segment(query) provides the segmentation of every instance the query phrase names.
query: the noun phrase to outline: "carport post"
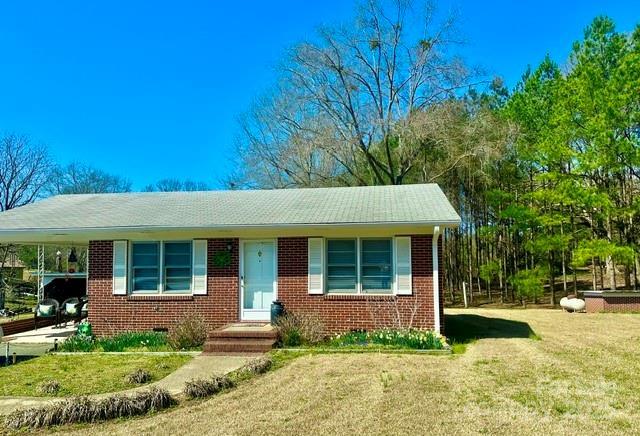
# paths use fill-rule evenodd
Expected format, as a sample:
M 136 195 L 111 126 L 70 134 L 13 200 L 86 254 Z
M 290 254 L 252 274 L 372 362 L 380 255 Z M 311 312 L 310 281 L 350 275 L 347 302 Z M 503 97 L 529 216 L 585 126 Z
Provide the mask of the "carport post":
M 38 285 L 38 302 L 41 302 L 44 298 L 44 283 L 45 261 L 45 249 L 44 245 L 37 245 L 38 261 L 37 277 Z

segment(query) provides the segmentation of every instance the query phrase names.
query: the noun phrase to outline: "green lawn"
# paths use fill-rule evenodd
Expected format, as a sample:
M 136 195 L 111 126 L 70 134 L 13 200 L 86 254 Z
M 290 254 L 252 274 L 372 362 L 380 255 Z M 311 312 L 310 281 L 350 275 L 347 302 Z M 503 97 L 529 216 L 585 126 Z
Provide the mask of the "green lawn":
M 147 417 L 91 425 L 91 433 L 113 436 L 119 434 L 218 434 L 222 435 L 285 434 L 398 434 L 465 434 L 545 435 L 640 434 L 640 316 L 619 314 L 570 314 L 555 310 L 448 310 L 446 316 L 447 334 L 452 341 L 466 347 L 466 352 L 447 356 L 429 356 L 409 354 L 306 354 L 285 363 L 283 367 L 240 384 L 236 389 L 200 402 L 186 402 L 172 410 Z
M 192 358 L 187 355 L 171 355 L 153 356 L 141 354 L 106 355 L 90 353 L 74 355 L 47 355 L 5 367 L 0 367 L 0 396 L 46 396 L 38 391 L 38 387 L 43 381 L 56 380 L 61 386 L 58 396 L 94 394 L 113 392 L 136 387 L 127 383 L 124 377 L 137 369 L 146 369 L 152 376 L 151 382 L 156 381 L 166 376 Z

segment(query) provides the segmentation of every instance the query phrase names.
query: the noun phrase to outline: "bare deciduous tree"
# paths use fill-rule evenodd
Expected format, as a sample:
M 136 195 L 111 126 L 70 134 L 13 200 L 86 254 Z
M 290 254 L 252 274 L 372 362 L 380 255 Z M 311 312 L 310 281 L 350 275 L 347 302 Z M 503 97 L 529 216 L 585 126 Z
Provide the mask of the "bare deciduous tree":
M 0 137 L 0 211 L 5 211 L 31 203 L 42 194 L 48 183 L 52 166 L 48 152 L 45 146 L 32 144 L 28 137 L 11 134 Z M 0 245 L 0 308 L 4 307 L 4 300 L 7 284 L 2 276 L 2 271 L 11 252 L 16 248 L 12 245 Z
M 239 144 L 239 152 L 243 173 L 240 182 L 264 186 L 310 186 L 340 184 L 401 184 L 412 169 L 422 144 L 414 142 L 398 124 L 408 121 L 411 115 L 451 98 L 461 88 L 468 85 L 470 73 L 460 60 L 451 54 L 450 47 L 460 42 L 456 35 L 453 16 L 438 22 L 432 4 L 398 0 L 392 2 L 369 0 L 361 6 L 357 20 L 349 25 L 319 29 L 317 40 L 299 44 L 291 50 L 281 69 L 282 76 L 279 85 L 272 94 L 258 101 L 254 109 L 241 119 L 242 137 Z
M 75 162 L 63 167 L 59 167 L 54 170 L 51 180 L 51 185 L 49 188 L 51 194 L 80 194 L 103 193 L 112 193 L 127 192 L 131 191 L 131 182 L 119 176 L 106 173 L 106 172 L 84 164 Z
M 43 193 L 50 179 L 52 165 L 46 146 L 33 144 L 28 137 L 10 134 L 0 138 L 0 211 L 4 211 L 31 203 Z
M 189 191 L 205 191 L 210 189 L 209 185 L 204 182 L 196 182 L 189 180 L 184 181 L 173 178 L 166 178 L 160 180 L 154 184 L 147 185 L 144 189 L 145 192 L 166 192 Z

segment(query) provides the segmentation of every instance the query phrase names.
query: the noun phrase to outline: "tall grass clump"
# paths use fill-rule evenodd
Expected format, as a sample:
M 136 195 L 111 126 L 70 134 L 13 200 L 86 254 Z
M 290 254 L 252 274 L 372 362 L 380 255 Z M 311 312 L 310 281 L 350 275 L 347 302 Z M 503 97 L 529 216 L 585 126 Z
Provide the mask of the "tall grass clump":
M 237 370 L 235 372 L 236 377 L 239 379 L 243 379 L 251 377 L 251 376 L 265 373 L 271 369 L 273 365 L 273 360 L 271 356 L 265 355 L 254 359 L 248 362 Z
M 227 375 L 217 376 L 207 379 L 197 379 L 186 382 L 183 391 L 184 395 L 191 399 L 198 398 L 203 398 L 217 394 L 225 390 L 235 387 L 238 382 L 248 379 L 256 375 L 266 373 L 269 369 L 273 367 L 273 360 L 271 356 L 262 356 L 248 362 L 237 370 Z
M 56 380 L 46 380 L 38 385 L 38 391 L 44 394 L 50 395 L 54 395 L 58 393 L 60 391 L 61 387 L 60 383 Z
M 147 371 L 143 369 L 137 369 L 125 377 L 128 384 L 144 384 L 149 382 L 152 378 L 151 374 Z
M 91 399 L 87 397 L 76 397 L 42 406 L 19 410 L 13 412 L 5 417 L 5 425 L 10 429 L 16 430 L 21 429 L 31 429 L 78 423 L 92 423 L 112 419 L 129 417 L 141 415 L 168 408 L 175 404 L 176 400 L 165 390 L 157 388 L 153 388 L 146 391 L 141 391 L 131 395 L 118 394 L 101 399 Z
M 198 398 L 202 398 L 214 395 L 226 389 L 229 389 L 235 386 L 235 382 L 227 375 L 215 376 L 209 379 L 195 379 L 186 382 L 182 392 L 190 399 Z

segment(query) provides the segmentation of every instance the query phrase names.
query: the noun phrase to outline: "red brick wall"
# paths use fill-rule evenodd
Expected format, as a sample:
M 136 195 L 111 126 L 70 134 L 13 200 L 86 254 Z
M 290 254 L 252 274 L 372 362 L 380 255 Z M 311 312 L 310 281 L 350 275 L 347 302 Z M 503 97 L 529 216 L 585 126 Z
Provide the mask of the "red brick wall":
M 640 295 L 636 296 L 631 296 L 629 295 L 619 296 L 606 295 L 604 296 L 593 297 L 585 296 L 586 312 L 590 313 L 607 312 L 640 312 Z
M 239 278 L 238 274 L 239 264 L 239 240 L 217 239 L 208 241 L 208 295 L 180 296 L 121 296 L 112 294 L 112 266 L 113 246 L 112 241 L 91 241 L 89 245 L 89 320 L 96 335 L 106 335 L 129 330 L 150 330 L 156 328 L 169 328 L 179 319 L 187 314 L 201 314 L 212 329 L 239 320 Z M 213 256 L 215 252 L 226 250 L 228 241 L 232 242 L 231 261 L 229 266 L 222 268 L 213 265 Z
M 278 243 L 278 298 L 288 310 L 318 314 L 324 321 L 329 332 L 338 332 L 354 329 L 368 329 L 384 326 L 394 326 L 399 318 L 402 325 L 407 325 L 413 317 L 413 326 L 421 328 L 434 328 L 434 316 L 432 260 L 432 236 L 412 236 L 412 260 L 413 296 L 393 296 L 377 297 L 353 296 L 309 295 L 307 289 L 307 237 L 279 238 Z M 443 329 L 443 314 L 440 322 Z M 443 301 L 441 285 L 441 306 Z M 400 315 L 396 315 L 396 308 Z
M 120 296 L 112 294 L 112 241 L 91 241 L 89 247 L 90 258 L 89 265 L 89 319 L 97 336 L 128 330 L 149 330 L 155 328 L 169 328 L 182 316 L 193 313 L 202 315 L 211 329 L 239 320 L 239 239 L 232 239 L 232 262 L 228 267 L 220 268 L 213 266 L 213 254 L 218 251 L 226 250 L 228 239 L 215 239 L 208 242 L 208 294 L 200 296 Z M 307 237 L 278 238 L 278 298 L 288 310 L 315 313 L 321 316 L 329 332 L 338 332 L 353 329 L 369 329 L 381 326 L 396 325 L 399 312 L 400 323 L 407 325 L 413 317 L 413 327 L 434 328 L 433 302 L 432 239 L 431 235 L 414 235 L 412 239 L 412 259 L 413 295 L 376 297 L 348 296 L 309 295 L 307 289 Z M 443 302 L 443 284 L 442 261 L 440 283 L 441 325 L 444 329 Z M 441 259 L 442 247 L 440 238 L 439 250 Z

